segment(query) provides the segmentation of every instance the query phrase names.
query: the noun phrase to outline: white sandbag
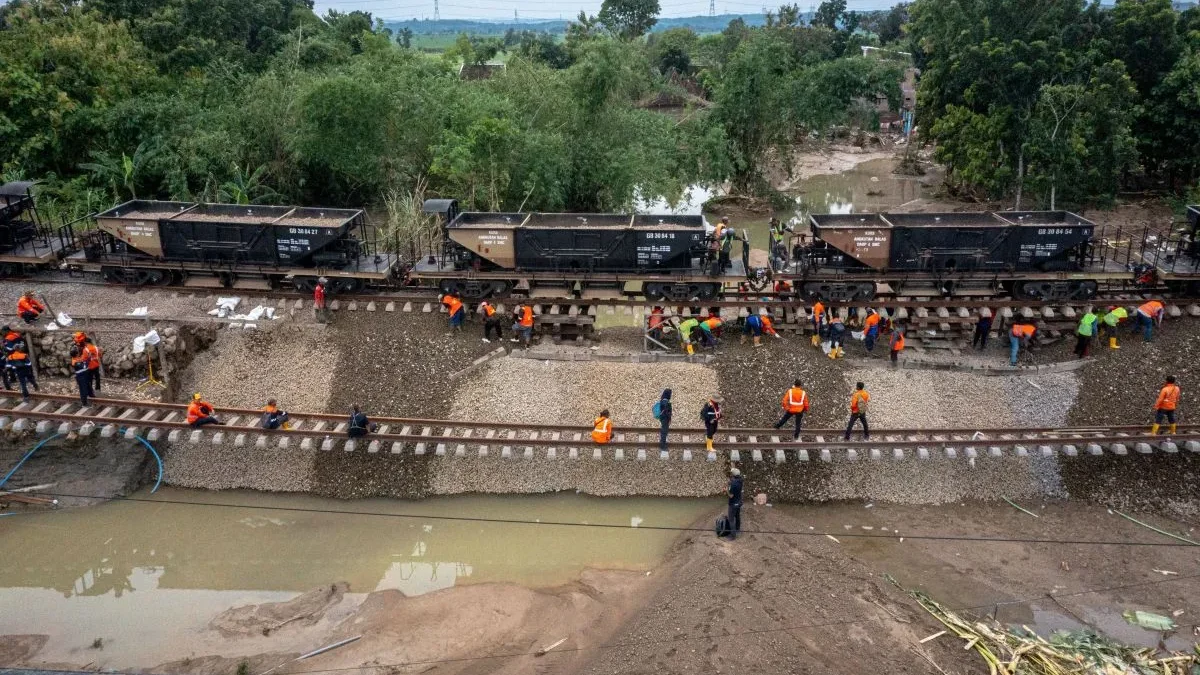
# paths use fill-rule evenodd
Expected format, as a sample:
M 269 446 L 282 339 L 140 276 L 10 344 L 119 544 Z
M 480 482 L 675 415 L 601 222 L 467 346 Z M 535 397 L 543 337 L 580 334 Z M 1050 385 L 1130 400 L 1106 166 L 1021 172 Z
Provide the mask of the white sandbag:
M 126 316 L 132 316 L 139 317 L 148 315 L 148 306 L 141 306 L 143 307 L 138 307 L 129 312 L 127 312 Z
M 73 320 L 66 313 L 62 312 L 58 312 L 56 316 L 56 320 L 59 326 L 65 327 L 73 324 Z

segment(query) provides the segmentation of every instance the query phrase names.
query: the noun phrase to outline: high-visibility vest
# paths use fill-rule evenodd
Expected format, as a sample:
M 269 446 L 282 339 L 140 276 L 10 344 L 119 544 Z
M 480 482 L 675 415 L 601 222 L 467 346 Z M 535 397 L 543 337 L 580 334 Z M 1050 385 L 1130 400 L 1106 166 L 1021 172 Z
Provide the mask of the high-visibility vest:
M 873 314 L 868 314 L 864 321 L 864 328 L 868 330 L 875 326 L 880 322 L 881 318 L 878 313 L 871 313 Z
M 1176 409 L 1180 395 L 1180 388 L 1174 384 L 1166 384 L 1160 391 L 1155 405 L 1156 409 L 1171 411 Z
M 809 403 L 806 391 L 799 387 L 792 387 L 787 390 L 782 400 L 782 406 L 786 412 L 795 414 L 807 411 L 809 408 Z
M 1149 301 L 1138 307 L 1138 312 L 1150 318 L 1154 318 L 1163 311 L 1164 307 L 1163 303 L 1156 301 Z
M 488 303 L 484 302 L 481 306 L 481 308 L 486 318 L 490 318 L 496 313 L 496 309 Z
M 204 401 L 193 401 L 188 405 L 186 422 L 190 424 L 201 418 L 209 415 L 212 411 L 212 407 Z
M 1011 335 L 1018 338 L 1025 337 L 1032 337 L 1036 330 L 1036 326 L 1025 324 L 1015 324 L 1012 329 Z
M 820 320 L 825 310 L 824 304 L 818 301 L 813 306 L 812 310 L 813 314 L 813 318 L 816 320 Z
M 767 316 L 761 316 L 762 328 L 765 333 L 770 334 L 775 334 L 775 331 L 773 327 L 771 318 Z
M 89 370 L 98 369 L 101 364 L 101 353 L 98 347 L 94 344 L 86 344 L 83 348 L 83 356 L 87 357 L 88 362 L 87 366 Z
M 612 434 L 612 429 L 611 420 L 606 417 L 599 417 L 595 420 L 593 430 L 590 434 L 596 443 L 604 444 L 610 441 Z
M 529 328 L 533 326 L 533 312 L 531 306 L 523 306 L 519 309 L 520 313 L 519 325 Z
M 860 403 L 865 404 L 869 402 L 870 398 L 869 394 L 864 390 L 856 390 L 852 395 L 850 402 L 850 411 L 855 413 L 860 412 Z
M 905 347 L 905 336 L 902 330 L 896 330 L 893 334 L 893 339 L 891 347 L 892 351 L 902 351 Z
M 22 296 L 18 301 L 18 314 L 26 312 L 40 312 L 45 311 L 45 307 L 38 301 Z
M 455 296 L 448 296 L 443 299 L 443 304 L 446 305 L 449 315 L 454 316 L 463 306 L 462 302 Z

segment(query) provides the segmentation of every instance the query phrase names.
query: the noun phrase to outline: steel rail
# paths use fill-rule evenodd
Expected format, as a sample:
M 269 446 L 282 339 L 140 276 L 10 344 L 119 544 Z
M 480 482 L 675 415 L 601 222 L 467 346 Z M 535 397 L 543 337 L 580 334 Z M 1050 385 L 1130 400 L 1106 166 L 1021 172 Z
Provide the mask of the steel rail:
M 975 443 L 984 445 L 1006 440 L 1023 443 L 1038 439 L 1058 441 L 1067 440 L 1088 440 L 1098 434 L 1115 441 L 1162 438 L 1150 436 L 1144 425 L 1105 425 L 1081 427 L 988 427 L 947 429 L 909 428 L 873 429 L 873 435 L 878 438 L 894 435 L 925 435 L 930 439 L 906 441 L 919 445 L 942 443 L 957 445 Z M 372 422 L 385 426 L 530 432 L 590 432 L 593 426 L 549 424 L 489 422 L 475 421 L 371 416 Z M 201 427 L 142 419 L 132 416 L 124 418 L 79 415 L 72 413 L 52 413 L 0 408 L 0 415 L 69 421 L 118 422 L 131 427 L 155 426 L 195 430 Z M 120 399 L 92 398 L 88 407 L 153 410 L 186 414 L 187 404 Z M 792 433 L 790 428 L 742 428 L 721 428 L 717 437 L 768 436 L 785 436 Z M 258 433 L 294 433 L 300 435 L 328 435 L 332 429 L 271 430 L 240 426 L 203 428 L 208 431 L 229 430 Z M 348 421 L 348 414 L 289 412 L 290 420 L 339 423 Z M 78 398 L 71 395 L 34 393 L 30 395 L 31 400 L 78 405 Z M 220 408 L 219 414 L 258 418 L 263 412 L 261 408 Z M 802 436 L 839 436 L 845 433 L 843 428 L 810 428 L 802 430 Z M 620 427 L 619 434 L 658 435 L 660 427 Z M 1200 424 L 1179 424 L 1177 437 L 1200 437 Z M 474 443 L 484 441 L 499 443 L 510 441 L 525 444 L 539 444 L 530 439 L 472 437 L 468 440 Z M 671 427 L 672 434 L 703 434 L 703 427 Z M 937 439 L 936 436 L 985 434 L 986 439 Z M 429 440 L 431 436 L 424 434 L 409 434 L 397 440 Z M 0 399 L 21 400 L 17 392 L 0 391 Z M 746 447 L 775 447 L 769 442 L 755 441 Z M 799 447 L 795 443 L 780 440 L 777 447 Z M 998 436 L 1026 435 L 1022 438 L 1004 439 Z M 630 444 L 645 447 L 649 441 Z M 562 446 L 563 441 L 544 443 Z M 446 436 L 444 438 L 463 440 L 462 437 Z

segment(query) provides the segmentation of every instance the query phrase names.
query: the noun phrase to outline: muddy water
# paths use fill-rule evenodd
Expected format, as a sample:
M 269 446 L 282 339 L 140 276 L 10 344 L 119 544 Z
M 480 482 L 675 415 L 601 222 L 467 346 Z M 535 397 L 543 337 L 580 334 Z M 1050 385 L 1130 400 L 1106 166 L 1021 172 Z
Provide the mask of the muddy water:
M 0 635 L 44 634 L 50 639 L 40 658 L 83 659 L 94 638 L 104 637 L 106 654 L 130 662 L 154 663 L 160 648 L 183 630 L 201 630 L 214 615 L 233 606 L 288 600 L 307 589 L 346 580 L 354 594 L 394 588 L 412 596 L 460 584 L 506 581 L 538 588 L 572 581 L 586 568 L 642 570 L 657 564 L 675 537 L 675 532 L 638 529 L 647 526 L 686 526 L 718 507 L 711 501 L 672 499 L 602 499 L 570 494 L 539 496 L 467 496 L 412 502 L 373 500 L 346 502 L 311 497 L 235 492 L 212 493 L 168 488 L 148 497 L 160 503 L 117 502 L 94 508 L 0 518 L 0 546 L 6 562 L 0 568 Z M 609 524 L 623 527 L 595 528 L 477 522 L 476 518 Z M 166 502 L 202 502 L 199 506 Z

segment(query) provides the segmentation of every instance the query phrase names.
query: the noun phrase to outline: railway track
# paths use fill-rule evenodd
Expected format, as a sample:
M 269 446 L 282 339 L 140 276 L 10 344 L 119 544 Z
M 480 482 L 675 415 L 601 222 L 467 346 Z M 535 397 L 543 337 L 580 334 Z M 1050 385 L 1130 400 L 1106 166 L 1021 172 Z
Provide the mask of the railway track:
M 725 429 L 716 436 L 717 451 L 705 452 L 701 428 L 672 429 L 667 453 L 657 450 L 658 428 L 645 427 L 619 428 L 610 443 L 601 446 L 590 441 L 590 426 L 520 424 L 403 418 L 375 418 L 379 432 L 357 439 L 345 438 L 346 415 L 291 412 L 291 430 L 266 430 L 259 428 L 260 410 L 227 408 L 218 412 L 225 425 L 194 428 L 186 424 L 186 405 L 96 398 L 89 407 L 80 406 L 76 397 L 35 393 L 27 403 L 11 392 L 0 393 L 0 430 L 24 433 L 134 438 L 140 436 L 150 441 L 205 443 L 220 446 L 359 452 L 396 456 L 497 456 L 507 459 L 564 459 L 690 461 L 772 462 L 948 458 L 1104 455 L 1200 452 L 1200 425 L 1179 425 L 1179 433 L 1169 437 L 1150 435 L 1145 425 L 1060 428 L 880 429 L 870 441 L 843 441 L 839 429 L 809 429 L 796 442 L 772 428 Z

